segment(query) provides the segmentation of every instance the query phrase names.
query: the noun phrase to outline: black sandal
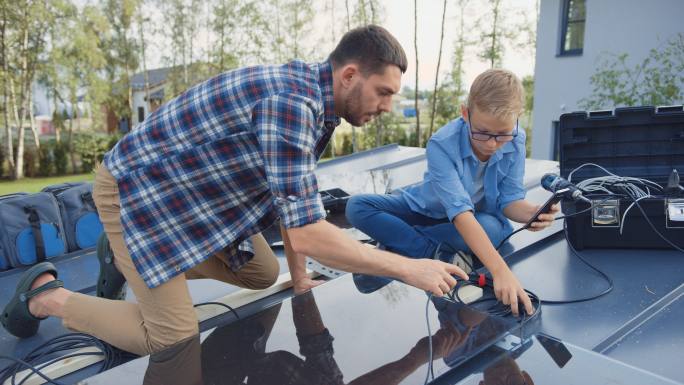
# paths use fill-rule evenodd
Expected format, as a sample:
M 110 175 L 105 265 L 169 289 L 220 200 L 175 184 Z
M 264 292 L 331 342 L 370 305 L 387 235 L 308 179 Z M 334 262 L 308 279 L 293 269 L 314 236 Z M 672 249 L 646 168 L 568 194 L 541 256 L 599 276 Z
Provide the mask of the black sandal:
M 35 335 L 39 327 L 40 321 L 48 317 L 39 318 L 32 315 L 29 310 L 28 304 L 30 299 L 44 292 L 61 287 L 63 287 L 63 282 L 57 279 L 57 271 L 54 265 L 49 262 L 43 262 L 33 266 L 23 273 L 18 284 L 14 295 L 3 311 L 0 320 L 7 331 L 17 337 L 22 338 L 26 338 Z M 44 273 L 51 273 L 56 279 L 32 290 L 30 289 L 35 280 Z
M 114 264 L 114 255 L 105 232 L 103 232 L 98 239 L 96 252 L 100 267 L 97 283 L 96 294 L 98 297 L 115 300 L 124 300 L 126 292 L 124 285 L 126 281 L 125 277 L 119 271 Z

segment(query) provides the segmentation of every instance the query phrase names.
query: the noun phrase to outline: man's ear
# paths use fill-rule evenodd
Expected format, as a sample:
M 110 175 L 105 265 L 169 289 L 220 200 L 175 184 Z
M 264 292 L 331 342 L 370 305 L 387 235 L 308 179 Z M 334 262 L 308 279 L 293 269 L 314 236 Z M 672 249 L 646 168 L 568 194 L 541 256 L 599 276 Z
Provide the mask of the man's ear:
M 360 75 L 360 71 L 358 65 L 355 63 L 348 63 L 342 67 L 340 72 L 341 76 L 340 81 L 344 88 L 350 88 L 357 80 Z
M 534 385 L 534 383 L 531 377 L 527 372 L 523 370 L 522 373 L 522 375 L 525 381 L 526 385 Z

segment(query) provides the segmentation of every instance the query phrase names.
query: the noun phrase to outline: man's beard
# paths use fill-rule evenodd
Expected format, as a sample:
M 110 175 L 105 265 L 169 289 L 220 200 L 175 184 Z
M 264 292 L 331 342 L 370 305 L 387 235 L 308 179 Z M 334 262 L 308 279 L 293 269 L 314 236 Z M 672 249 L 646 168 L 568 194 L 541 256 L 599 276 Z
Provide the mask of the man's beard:
M 344 101 L 344 107 L 343 118 L 353 126 L 361 126 L 365 123 L 362 120 L 364 116 L 362 112 L 361 100 L 360 102 L 362 91 L 361 92 L 362 85 L 359 83 L 357 83 L 347 96 Z

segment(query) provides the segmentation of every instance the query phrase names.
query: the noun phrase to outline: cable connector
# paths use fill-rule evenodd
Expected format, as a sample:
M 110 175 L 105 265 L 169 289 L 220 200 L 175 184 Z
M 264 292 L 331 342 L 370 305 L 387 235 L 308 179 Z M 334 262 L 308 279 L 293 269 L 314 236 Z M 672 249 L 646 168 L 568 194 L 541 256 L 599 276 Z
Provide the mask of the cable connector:
M 671 195 L 679 195 L 684 193 L 684 187 L 681 186 L 680 182 L 680 178 L 678 173 L 676 169 L 673 169 L 668 178 L 668 182 L 665 189 L 666 194 Z
M 477 283 L 479 287 L 484 287 L 486 284 L 486 279 L 484 274 L 479 272 L 478 279 Z

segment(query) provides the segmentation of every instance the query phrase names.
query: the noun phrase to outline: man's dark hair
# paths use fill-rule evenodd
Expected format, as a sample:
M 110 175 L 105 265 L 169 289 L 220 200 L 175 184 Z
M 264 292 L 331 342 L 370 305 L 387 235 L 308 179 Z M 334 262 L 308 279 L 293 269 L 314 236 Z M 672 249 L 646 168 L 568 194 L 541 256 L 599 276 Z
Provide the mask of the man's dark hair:
M 385 28 L 375 25 L 366 25 L 349 31 L 344 35 L 332 53 L 330 54 L 329 59 L 332 62 L 334 69 L 352 62 L 358 64 L 361 72 L 366 76 L 373 74 L 383 73 L 387 65 L 396 65 L 404 74 L 407 69 L 407 60 L 405 52 L 399 42 Z

